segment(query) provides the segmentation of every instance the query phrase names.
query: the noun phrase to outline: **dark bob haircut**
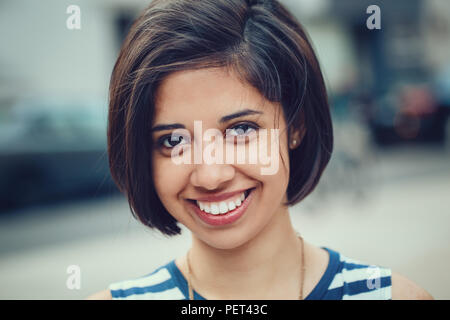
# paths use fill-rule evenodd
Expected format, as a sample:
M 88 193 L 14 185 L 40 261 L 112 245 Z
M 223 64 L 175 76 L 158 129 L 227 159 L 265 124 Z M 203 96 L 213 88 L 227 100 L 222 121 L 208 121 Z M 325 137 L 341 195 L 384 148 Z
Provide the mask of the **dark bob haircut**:
M 152 140 L 150 136 L 151 123 L 155 113 L 154 100 L 159 85 L 166 76 L 176 71 L 215 67 L 236 71 L 241 80 L 256 88 L 268 101 L 280 103 L 288 128 L 301 128 L 306 132 L 299 147 L 289 151 L 290 171 L 286 205 L 296 204 L 313 191 L 330 159 L 333 146 L 332 124 L 325 85 L 318 61 L 305 32 L 300 24 L 288 10 L 276 0 L 154 0 L 135 21 L 124 42 L 113 70 L 110 85 L 108 125 L 108 154 L 111 174 L 120 191 L 126 195 L 133 216 L 144 224 L 169 236 L 182 233 L 177 221 L 168 213 L 158 197 L 153 183 L 152 166 Z

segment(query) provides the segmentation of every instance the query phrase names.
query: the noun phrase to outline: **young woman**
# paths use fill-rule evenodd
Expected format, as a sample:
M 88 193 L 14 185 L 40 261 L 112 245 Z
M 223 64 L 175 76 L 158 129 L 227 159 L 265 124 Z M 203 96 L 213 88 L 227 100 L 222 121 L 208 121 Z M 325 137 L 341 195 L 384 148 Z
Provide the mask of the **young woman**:
M 326 90 L 318 61 L 302 26 L 281 4 L 273 0 L 155 0 L 134 23 L 126 39 L 114 68 L 111 80 L 108 137 L 108 151 L 112 175 L 120 190 L 127 196 L 133 215 L 146 225 L 170 236 L 180 234 L 179 222 L 192 232 L 192 247 L 183 255 L 139 278 L 111 284 L 108 289 L 89 297 L 95 299 L 421 299 L 432 298 L 427 292 L 408 279 L 384 267 L 368 265 L 348 258 L 329 248 L 316 247 L 304 240 L 292 226 L 288 207 L 298 203 L 313 191 L 331 156 L 333 144 L 332 127 Z M 221 161 L 219 155 L 232 154 L 231 161 Z M 250 160 L 257 153 L 257 162 Z

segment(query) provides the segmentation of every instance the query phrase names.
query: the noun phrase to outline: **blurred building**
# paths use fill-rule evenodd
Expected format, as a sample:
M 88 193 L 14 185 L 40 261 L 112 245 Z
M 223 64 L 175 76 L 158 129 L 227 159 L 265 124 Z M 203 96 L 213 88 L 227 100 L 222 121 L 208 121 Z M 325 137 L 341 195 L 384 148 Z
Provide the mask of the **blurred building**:
M 7 0 L 0 3 L 0 33 L 3 40 L 0 55 L 0 101 L 23 95 L 92 95 L 106 97 L 108 80 L 121 42 L 131 22 L 150 1 L 126 0 L 69 1 L 49 0 L 38 2 L 30 0 Z M 353 81 L 381 91 L 399 77 L 420 77 L 424 74 L 438 70 L 449 61 L 446 53 L 450 52 L 449 3 L 445 0 L 422 1 L 418 0 L 377 1 L 365 0 L 315 0 L 281 0 L 298 16 L 309 32 L 317 49 L 331 87 L 338 90 L 347 83 Z M 382 30 L 368 30 L 365 26 L 368 15 L 365 9 L 372 4 L 378 4 L 381 10 Z M 77 4 L 81 10 L 81 30 L 70 30 L 66 28 L 67 6 Z
M 362 123 L 371 130 L 378 141 L 389 141 L 398 136 L 407 139 L 419 138 L 442 141 L 450 103 L 450 3 L 446 0 L 393 0 L 281 0 L 297 16 L 308 32 L 317 51 L 329 90 L 335 118 L 361 122 L 361 118 L 353 116 L 356 109 L 362 114 Z M 97 141 L 103 146 L 95 151 L 102 156 L 100 175 L 107 174 L 106 155 L 106 120 L 109 78 L 121 44 L 132 22 L 151 1 L 129 0 L 48 0 L 39 2 L 31 0 L 5 0 L 0 2 L 0 37 L 2 41 L 0 53 L 0 123 L 2 127 L 0 143 L 0 156 L 3 156 L 2 141 L 9 151 L 12 145 L 35 145 L 40 144 L 23 136 L 24 144 L 3 138 L 22 130 L 31 132 L 28 137 L 37 138 L 33 132 L 47 132 L 42 147 L 61 145 L 70 156 L 65 158 L 76 158 L 73 152 L 87 141 Z M 95 139 L 75 136 L 83 119 L 80 114 L 76 125 L 61 125 L 64 114 L 58 120 L 47 105 L 47 113 L 28 120 L 34 124 L 14 124 L 12 119 L 19 114 L 28 115 L 26 111 L 14 112 L 10 110 L 26 104 L 35 110 L 51 99 L 53 108 L 63 109 L 72 106 L 75 111 L 78 105 L 97 107 L 94 113 L 99 122 L 91 126 Z M 4 167 L 3 172 L 19 171 L 27 186 L 36 186 L 35 177 L 42 175 L 36 165 L 27 163 L 13 169 Z M 379 5 L 381 12 L 381 30 L 369 30 L 365 24 L 370 15 L 366 12 L 368 5 Z M 75 4 L 81 9 L 81 30 L 71 30 L 65 25 L 69 15 L 66 8 Z M 63 140 L 53 143 L 52 137 L 70 136 L 71 140 Z M 2 163 L 11 163 L 10 158 L 3 157 Z M 361 140 L 359 146 L 367 145 L 367 140 Z M 12 183 L 2 177 L 5 186 Z M 37 159 L 36 155 L 28 155 L 28 159 Z M 58 168 L 58 172 L 66 172 L 66 168 Z M 10 181 L 17 181 L 18 177 L 12 176 Z M 72 126 L 71 134 L 65 129 Z M 352 133 L 353 138 L 363 136 Z M 353 141 L 351 148 L 358 144 Z

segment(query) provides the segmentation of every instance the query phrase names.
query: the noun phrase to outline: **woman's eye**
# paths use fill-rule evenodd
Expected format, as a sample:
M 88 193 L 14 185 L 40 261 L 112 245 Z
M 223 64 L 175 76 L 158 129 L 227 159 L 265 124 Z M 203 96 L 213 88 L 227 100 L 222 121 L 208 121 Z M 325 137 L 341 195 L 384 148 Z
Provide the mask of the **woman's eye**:
M 185 137 L 177 135 L 172 135 L 168 136 L 165 136 L 160 139 L 159 144 L 159 145 L 169 149 L 172 148 L 181 143 L 186 143 L 187 139 Z
M 253 131 L 255 131 L 259 128 L 257 126 L 250 124 L 246 123 L 242 123 L 235 126 L 230 129 L 229 129 L 228 133 L 232 135 L 239 136 L 243 135 L 247 135 Z

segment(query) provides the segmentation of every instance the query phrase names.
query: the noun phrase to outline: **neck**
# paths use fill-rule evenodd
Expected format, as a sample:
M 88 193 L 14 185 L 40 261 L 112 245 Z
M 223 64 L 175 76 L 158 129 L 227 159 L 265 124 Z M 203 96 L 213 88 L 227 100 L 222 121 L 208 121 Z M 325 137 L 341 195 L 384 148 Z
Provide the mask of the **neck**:
M 292 226 L 287 208 L 283 208 L 277 213 L 264 229 L 241 246 L 231 249 L 218 249 L 210 246 L 198 238 L 193 233 L 193 240 L 190 254 L 191 274 L 192 285 L 197 292 L 209 299 L 263 299 L 279 297 L 285 299 L 295 299 L 298 295 L 300 288 L 301 247 L 298 236 Z

